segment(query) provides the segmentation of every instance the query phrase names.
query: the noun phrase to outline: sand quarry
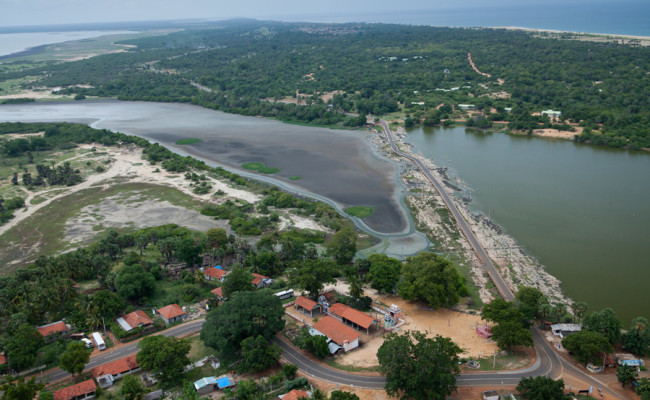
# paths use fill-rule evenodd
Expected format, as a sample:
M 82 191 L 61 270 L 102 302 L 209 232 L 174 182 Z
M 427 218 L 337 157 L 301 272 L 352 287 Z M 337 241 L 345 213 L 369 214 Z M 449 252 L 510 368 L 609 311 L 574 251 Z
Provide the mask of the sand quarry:
M 394 295 L 381 295 L 373 290 L 366 290 L 365 295 L 370 296 L 374 300 L 387 305 L 395 304 L 401 308 L 404 314 L 405 324 L 401 326 L 397 332 L 402 333 L 406 331 L 427 331 L 430 338 L 439 335 L 450 338 L 463 349 L 462 357 L 471 357 L 475 358 L 491 356 L 499 350 L 496 342 L 478 336 L 475 331 L 477 325 L 484 325 L 485 323 L 480 316 L 454 310 L 446 309 L 433 310 L 420 303 L 409 302 Z M 363 335 L 361 347 L 339 357 L 336 361 L 341 364 L 359 367 L 371 367 L 379 365 L 377 357 L 377 351 L 384 341 L 383 336 L 375 333 L 374 327 L 370 332 L 371 336 Z M 326 290 L 333 288 L 340 293 L 348 293 L 348 285 L 340 281 L 335 285 L 326 286 Z

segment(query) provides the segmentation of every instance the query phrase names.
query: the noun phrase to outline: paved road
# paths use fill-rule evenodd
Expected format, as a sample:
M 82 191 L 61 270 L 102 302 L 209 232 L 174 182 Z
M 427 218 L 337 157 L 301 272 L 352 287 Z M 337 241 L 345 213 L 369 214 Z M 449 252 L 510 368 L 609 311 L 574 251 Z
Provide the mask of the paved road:
M 514 295 L 504 281 L 487 254 L 477 239 L 470 227 L 460 213 L 455 205 L 438 180 L 433 176 L 428 168 L 417 158 L 398 150 L 389 127 L 386 121 L 381 120 L 381 124 L 394 152 L 401 156 L 410 160 L 417 165 L 422 172 L 434 186 L 451 212 L 455 219 L 459 228 L 469 242 L 499 292 L 504 299 L 510 301 L 514 301 Z
M 90 370 L 95 367 L 133 354 L 138 352 L 137 346 L 138 340 L 124 346 L 113 350 L 108 349 L 91 358 L 89 362 L 86 366 L 86 370 Z M 200 331 L 204 321 L 202 320 L 197 320 L 173 327 L 162 332 L 159 334 L 166 336 L 175 336 L 177 337 L 189 335 Z M 58 368 L 51 370 L 43 373 L 37 380 L 42 381 L 49 378 L 50 383 L 66 378 L 70 376 L 70 374 Z

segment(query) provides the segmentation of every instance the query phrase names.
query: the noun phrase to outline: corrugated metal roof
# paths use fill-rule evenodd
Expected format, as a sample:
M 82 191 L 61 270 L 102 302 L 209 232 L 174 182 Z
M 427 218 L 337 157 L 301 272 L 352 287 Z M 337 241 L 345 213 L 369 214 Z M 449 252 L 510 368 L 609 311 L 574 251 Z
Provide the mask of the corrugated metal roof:
M 213 376 L 209 376 L 211 377 L 205 377 L 201 379 L 194 382 L 195 390 L 199 390 L 204 387 L 209 385 L 218 384 L 217 378 Z

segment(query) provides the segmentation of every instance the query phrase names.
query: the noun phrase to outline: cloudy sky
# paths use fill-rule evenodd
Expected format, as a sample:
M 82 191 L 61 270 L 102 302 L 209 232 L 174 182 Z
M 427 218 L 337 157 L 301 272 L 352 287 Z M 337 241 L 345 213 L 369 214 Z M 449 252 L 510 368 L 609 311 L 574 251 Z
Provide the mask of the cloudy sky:
M 304 0 L 121 0 L 0 0 L 0 26 L 42 25 L 89 22 L 135 21 L 168 19 L 209 18 L 219 19 L 235 17 L 245 17 L 279 19 L 292 19 L 296 17 L 320 15 L 359 15 L 390 11 L 405 12 L 416 10 L 429 10 L 449 8 L 522 5 L 522 0 L 401 0 L 328 0 L 322 1 Z M 526 0 L 524 4 L 558 4 L 575 3 L 584 4 L 593 3 L 595 0 Z

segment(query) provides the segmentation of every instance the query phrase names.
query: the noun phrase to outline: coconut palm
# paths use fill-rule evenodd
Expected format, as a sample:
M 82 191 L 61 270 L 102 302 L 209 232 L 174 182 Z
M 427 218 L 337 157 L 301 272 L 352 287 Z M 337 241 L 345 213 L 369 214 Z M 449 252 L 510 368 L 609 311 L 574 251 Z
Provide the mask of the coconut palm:
M 553 313 L 556 317 L 558 323 L 561 322 L 561 318 L 566 314 L 567 310 L 565 304 L 561 303 L 558 302 L 553 308 Z
M 542 320 L 542 322 L 546 321 L 548 316 L 549 315 L 553 312 L 553 308 L 550 304 L 546 303 L 539 305 L 538 311 L 541 316 Z

